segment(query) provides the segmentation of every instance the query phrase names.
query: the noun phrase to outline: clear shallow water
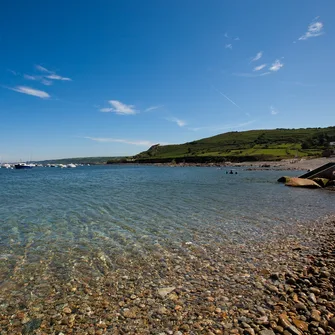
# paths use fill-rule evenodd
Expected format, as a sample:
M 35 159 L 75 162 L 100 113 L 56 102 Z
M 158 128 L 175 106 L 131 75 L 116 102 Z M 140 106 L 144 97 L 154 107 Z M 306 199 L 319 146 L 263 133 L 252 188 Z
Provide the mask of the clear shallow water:
M 99 166 L 95 167 L 80 167 L 75 169 L 37 168 L 30 170 L 12 170 L 0 169 L 0 271 L 0 283 L 20 268 L 25 268 L 28 273 L 32 273 L 37 265 L 48 260 L 54 270 L 65 273 L 81 263 L 81 272 L 94 271 L 95 265 L 113 268 L 132 259 L 143 261 L 151 254 L 174 250 L 183 254 L 185 243 L 190 242 L 200 247 L 217 243 L 242 243 L 247 240 L 265 240 L 273 227 L 280 225 L 289 230 L 290 224 L 318 218 L 334 212 L 335 192 L 289 188 L 275 182 L 281 175 L 300 175 L 296 172 L 270 171 L 248 171 L 237 169 L 238 175 L 227 175 L 224 169 L 191 167 L 181 168 L 142 166 Z

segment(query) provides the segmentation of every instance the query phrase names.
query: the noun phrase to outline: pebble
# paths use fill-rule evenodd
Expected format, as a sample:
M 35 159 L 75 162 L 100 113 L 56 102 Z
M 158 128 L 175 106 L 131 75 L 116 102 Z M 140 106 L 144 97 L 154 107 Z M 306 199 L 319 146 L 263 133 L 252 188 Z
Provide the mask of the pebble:
M 175 287 L 165 287 L 158 289 L 158 294 L 163 298 L 165 297 L 170 293 L 176 289 Z
M 293 317 L 292 320 L 293 324 L 299 329 L 306 332 L 307 330 L 308 332 L 308 323 L 299 319 Z
M 107 269 L 106 264 L 92 271 L 95 262 L 85 258 L 85 268 L 81 274 L 76 263 L 76 275 L 71 278 L 71 272 L 54 275 L 51 269 L 26 269 L 27 277 L 19 267 L 12 275 L 11 283 L 5 282 L 0 293 L 0 329 L 3 334 L 75 334 L 148 334 L 171 335 L 206 334 L 280 335 L 335 334 L 335 305 L 334 300 L 335 254 L 330 251 L 335 250 L 334 217 L 327 224 L 319 225 L 311 223 L 300 227 L 292 225 L 289 233 L 278 226 L 279 231 L 269 232 L 271 243 L 257 243 L 253 241 L 243 241 L 236 232 L 225 238 L 234 238 L 234 243 L 217 243 L 214 238 L 210 245 L 201 244 L 196 236 L 192 236 L 193 244 L 180 249 L 175 245 L 168 250 L 157 245 L 157 256 L 153 256 L 152 251 L 143 250 L 141 257 L 135 261 L 116 254 L 112 257 L 105 252 L 106 259 L 119 260 L 114 269 Z M 61 272 L 70 269 L 54 258 L 51 264 Z
M 258 333 L 261 335 L 274 335 L 276 334 L 272 331 L 274 330 L 263 330 Z

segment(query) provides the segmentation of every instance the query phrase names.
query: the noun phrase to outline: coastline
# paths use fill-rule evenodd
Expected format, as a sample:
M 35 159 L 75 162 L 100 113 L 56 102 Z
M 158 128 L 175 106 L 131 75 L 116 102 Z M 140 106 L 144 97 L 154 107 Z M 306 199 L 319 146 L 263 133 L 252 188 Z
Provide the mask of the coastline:
M 335 334 L 335 322 L 334 282 L 335 274 L 335 216 L 331 216 L 312 222 L 297 222 L 289 226 L 283 225 L 274 226 L 271 232 L 257 243 L 250 241 L 231 243 L 214 242 L 205 246 L 190 242 L 183 245 L 183 254 L 178 250 L 154 250 L 148 259 L 120 259 L 118 268 L 109 267 L 100 256 L 94 260 L 100 263 L 101 272 L 93 277 L 78 274 L 74 277 L 60 275 L 51 276 L 45 264 L 41 263 L 32 268 L 27 278 L 18 267 L 13 271 L 10 280 L 1 284 L 0 299 L 0 324 L 1 334 L 75 334 L 166 334 L 176 335 L 197 334 L 258 334 L 262 335 L 285 334 Z
M 186 167 L 190 166 L 201 167 L 220 167 L 218 168 L 240 167 L 251 170 L 288 170 L 307 171 L 315 169 L 327 163 L 331 162 L 335 162 L 335 157 L 328 158 L 323 158 L 301 159 L 287 159 L 279 161 L 250 161 L 238 163 L 233 162 L 215 163 L 176 163 L 178 164 L 170 163 L 121 163 L 127 165 L 131 164 L 140 165 L 169 166 L 174 167 Z

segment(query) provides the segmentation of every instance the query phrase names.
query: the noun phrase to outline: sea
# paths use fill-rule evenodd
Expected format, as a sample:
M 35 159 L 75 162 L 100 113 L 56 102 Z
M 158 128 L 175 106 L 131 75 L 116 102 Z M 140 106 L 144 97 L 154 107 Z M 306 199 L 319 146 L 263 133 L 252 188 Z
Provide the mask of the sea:
M 51 270 L 66 276 L 77 266 L 76 273 L 97 275 L 101 269 L 101 261 L 111 269 L 116 269 L 129 260 L 145 261 L 150 254 L 172 250 L 182 255 L 186 245 L 194 244 L 200 247 L 228 242 L 237 244 L 247 240 L 266 241 L 269 234 L 278 226 L 289 232 L 291 225 L 318 219 L 335 213 L 335 192 L 318 189 L 289 188 L 277 182 L 278 178 L 284 175 L 297 176 L 304 171 L 279 171 L 273 170 L 253 171 L 246 168 L 233 168 L 234 174 L 226 174 L 230 168 L 206 167 L 184 167 L 120 165 L 86 166 L 69 169 L 38 167 L 28 170 L 14 170 L 0 169 L 0 285 L 10 280 L 11 276 L 19 271 L 27 271 L 27 276 L 32 276 L 40 264 L 47 259 L 53 264 Z M 77 264 L 83 264 L 79 270 Z

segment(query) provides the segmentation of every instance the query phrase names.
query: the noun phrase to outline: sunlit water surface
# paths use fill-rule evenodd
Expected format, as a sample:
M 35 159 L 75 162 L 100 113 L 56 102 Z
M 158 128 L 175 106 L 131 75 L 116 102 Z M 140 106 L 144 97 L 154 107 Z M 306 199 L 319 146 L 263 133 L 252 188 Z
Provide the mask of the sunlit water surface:
M 94 259 L 104 263 L 113 268 L 130 259 L 143 259 L 151 253 L 164 250 L 180 250 L 181 255 L 186 242 L 204 246 L 214 243 L 242 243 L 246 240 L 265 240 L 275 226 L 281 225 L 289 230 L 290 224 L 311 220 L 334 213 L 335 192 L 320 190 L 290 188 L 276 182 L 281 175 L 296 175 L 300 172 L 234 170 L 239 174 L 227 175 L 225 169 L 198 167 L 110 166 L 94 166 L 71 169 L 47 168 L 36 168 L 29 170 L 12 170 L 0 169 L 0 268 L 0 284 L 21 266 L 33 270 L 35 265 L 48 258 L 56 271 L 64 271 L 64 264 L 74 264 L 91 260 L 90 266 L 81 271 L 94 270 Z

